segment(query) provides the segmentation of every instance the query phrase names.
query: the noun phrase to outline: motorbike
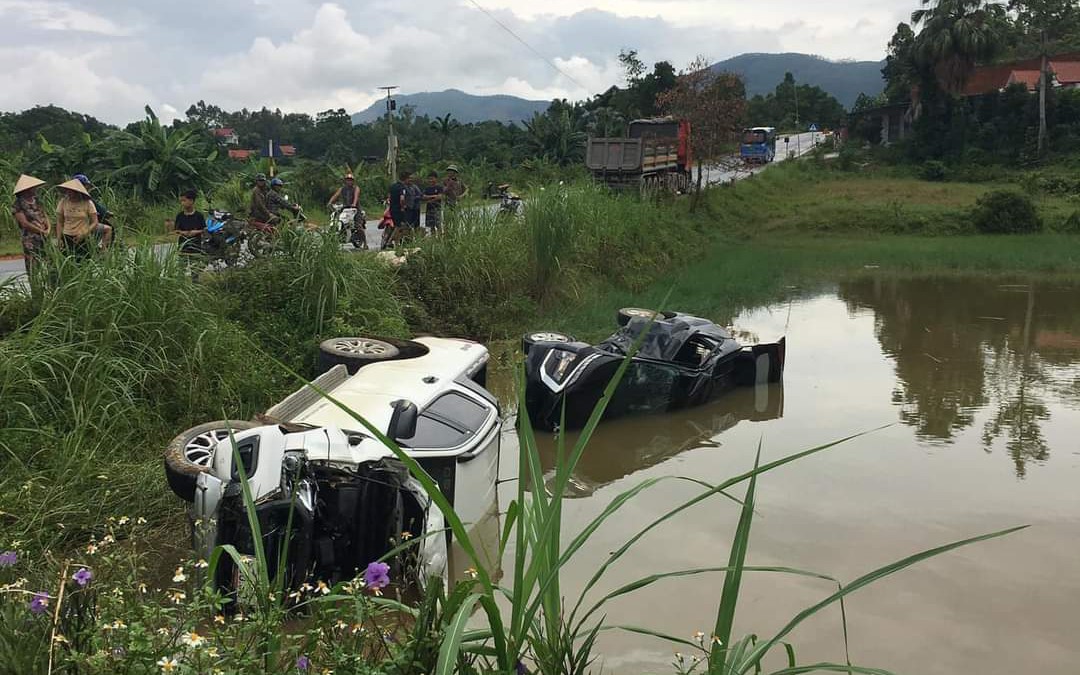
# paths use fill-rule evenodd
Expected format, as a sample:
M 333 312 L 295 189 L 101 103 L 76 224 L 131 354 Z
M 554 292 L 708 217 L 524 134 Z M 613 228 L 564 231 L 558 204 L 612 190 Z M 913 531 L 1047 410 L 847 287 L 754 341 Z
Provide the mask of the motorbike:
M 501 185 L 499 197 L 500 201 L 499 214 L 501 215 L 514 216 L 520 213 L 522 206 L 522 201 L 521 197 L 509 191 L 509 185 Z
M 378 229 L 382 231 L 380 246 L 381 249 L 386 249 L 391 247 L 395 226 L 388 204 L 378 225 Z
M 368 250 L 366 235 L 366 214 L 363 209 L 347 208 L 342 204 L 338 203 L 332 206 L 331 217 L 331 227 L 338 233 L 341 243 L 350 242 L 356 249 Z
M 213 209 L 207 217 L 206 226 L 202 239 L 202 250 L 210 261 L 221 261 L 227 266 L 234 266 L 239 258 L 242 249 L 247 237 L 247 227 L 244 221 L 234 218 L 232 213 L 226 211 Z

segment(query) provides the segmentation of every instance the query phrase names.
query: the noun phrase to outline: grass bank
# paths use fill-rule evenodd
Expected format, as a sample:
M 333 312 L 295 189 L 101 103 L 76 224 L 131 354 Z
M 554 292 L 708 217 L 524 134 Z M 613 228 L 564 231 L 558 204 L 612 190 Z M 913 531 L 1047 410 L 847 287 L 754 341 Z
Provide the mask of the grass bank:
M 681 310 L 724 319 L 747 307 L 787 297 L 796 289 L 807 290 L 854 275 L 871 274 L 1037 276 L 1080 282 L 1080 235 L 1057 232 L 1080 205 L 1074 197 L 1034 191 L 1034 200 L 1048 231 L 1029 235 L 976 235 L 968 217 L 978 198 L 990 191 L 1014 185 L 1007 181 L 984 183 L 935 183 L 904 176 L 835 171 L 807 162 L 779 166 L 733 186 L 711 191 L 702 214 L 708 239 L 694 257 L 682 260 L 644 288 L 607 287 L 590 296 L 545 313 L 539 324 L 590 338 L 610 332 L 614 309 L 630 305 L 655 306 L 672 290 L 672 302 Z

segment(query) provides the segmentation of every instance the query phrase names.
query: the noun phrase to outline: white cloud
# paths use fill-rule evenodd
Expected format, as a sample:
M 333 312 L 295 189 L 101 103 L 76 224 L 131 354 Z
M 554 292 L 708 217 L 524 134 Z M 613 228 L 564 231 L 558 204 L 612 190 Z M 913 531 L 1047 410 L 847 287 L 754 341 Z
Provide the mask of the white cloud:
M 29 52 L 25 49 L 0 47 L 0 60 L 10 66 L 0 72 L 0 89 L 3 93 L 4 108 L 21 109 L 38 105 L 53 104 L 104 118 L 128 120 L 142 118 L 142 108 L 153 99 L 153 94 L 146 88 L 101 73 L 92 66 L 97 59 L 108 57 L 107 50 L 99 49 L 87 52 L 79 51 L 67 54 L 45 49 Z
M 3 51 L 9 65 L 0 74 L 0 111 L 53 102 L 122 123 L 139 117 L 146 102 L 165 116 L 178 114 L 199 99 L 228 108 L 275 108 L 312 113 L 329 108 L 362 109 L 378 98 L 381 85 L 399 85 L 403 94 L 454 88 L 473 93 L 506 93 L 535 98 L 583 98 L 622 80 L 616 57 L 621 48 L 635 48 L 646 63 L 667 59 L 679 69 L 700 53 L 717 61 L 744 52 L 802 51 L 832 57 L 881 58 L 889 36 L 916 0 L 866 0 L 808 5 L 798 0 L 776 0 L 751 6 L 731 0 L 476 0 L 491 14 L 545 57 L 538 57 L 468 0 L 188 0 L 181 3 L 123 0 L 96 0 L 82 5 L 71 0 L 0 0 L 0 17 L 7 29 Z M 545 60 L 551 60 L 571 77 L 556 72 Z
M 50 31 L 83 32 L 115 37 L 127 35 L 128 31 L 107 18 L 72 6 L 65 3 L 57 3 L 28 0 L 0 0 L 0 18 L 7 23 L 21 22 L 33 27 Z

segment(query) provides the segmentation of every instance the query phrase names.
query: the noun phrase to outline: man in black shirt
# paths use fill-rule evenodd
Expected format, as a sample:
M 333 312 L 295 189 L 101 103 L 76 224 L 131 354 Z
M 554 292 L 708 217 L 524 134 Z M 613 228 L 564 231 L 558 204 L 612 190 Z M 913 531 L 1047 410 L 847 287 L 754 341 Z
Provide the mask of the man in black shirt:
M 389 209 L 394 225 L 393 241 L 396 242 L 404 236 L 409 228 L 406 216 L 407 212 L 408 184 L 411 178 L 411 171 L 402 171 L 399 176 L 399 180 L 390 186 L 389 195 Z
M 174 230 L 178 236 L 178 247 L 181 255 L 196 255 L 203 254 L 202 237 L 206 227 L 206 220 L 204 215 L 195 209 L 195 201 L 197 194 L 195 190 L 188 190 L 180 195 L 181 212 L 174 218 Z
M 423 190 L 424 197 L 424 201 L 427 205 L 426 210 L 425 223 L 432 235 L 437 234 L 441 226 L 442 205 L 444 198 L 444 188 L 439 182 L 437 172 L 432 171 L 428 175 L 428 186 Z

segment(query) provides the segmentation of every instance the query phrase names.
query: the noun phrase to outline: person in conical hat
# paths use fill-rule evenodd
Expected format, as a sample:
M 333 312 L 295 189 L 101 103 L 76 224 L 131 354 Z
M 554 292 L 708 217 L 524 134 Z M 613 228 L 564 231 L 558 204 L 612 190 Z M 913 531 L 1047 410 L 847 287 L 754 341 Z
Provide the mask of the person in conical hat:
M 43 208 L 36 198 L 37 189 L 46 183 L 39 179 L 25 174 L 20 176 L 14 188 L 13 215 L 20 229 L 25 268 L 28 276 L 32 275 L 34 267 L 40 259 L 51 228 L 51 224 Z
M 96 235 L 101 238 L 101 246 L 107 247 L 111 244 L 112 228 L 99 222 L 96 209 L 87 189 L 79 180 L 73 179 L 58 186 L 63 196 L 57 206 L 57 240 L 70 254 L 79 259 L 89 256 L 93 249 L 93 239 Z

